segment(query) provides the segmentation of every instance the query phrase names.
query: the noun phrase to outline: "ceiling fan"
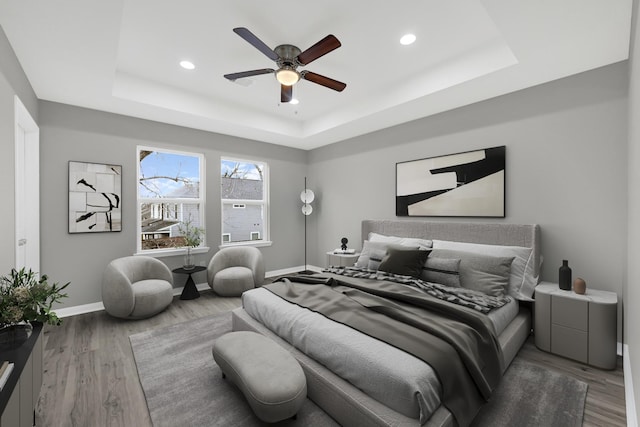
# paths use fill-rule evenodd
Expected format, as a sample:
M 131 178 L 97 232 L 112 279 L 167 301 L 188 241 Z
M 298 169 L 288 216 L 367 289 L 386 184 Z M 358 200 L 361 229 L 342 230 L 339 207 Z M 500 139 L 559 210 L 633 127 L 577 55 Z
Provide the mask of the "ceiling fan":
M 346 84 L 338 81 L 306 70 L 298 71 L 298 67 L 306 65 L 341 46 L 340 40 L 330 34 L 303 52 L 298 47 L 288 44 L 280 45 L 272 50 L 248 29 L 243 27 L 233 28 L 233 31 L 277 64 L 278 70 L 267 68 L 228 74 L 223 76 L 231 81 L 242 78 L 258 75 L 275 73 L 275 77 L 281 85 L 281 102 L 288 103 L 293 99 L 293 85 L 302 79 L 315 83 L 340 92 L 346 88 Z

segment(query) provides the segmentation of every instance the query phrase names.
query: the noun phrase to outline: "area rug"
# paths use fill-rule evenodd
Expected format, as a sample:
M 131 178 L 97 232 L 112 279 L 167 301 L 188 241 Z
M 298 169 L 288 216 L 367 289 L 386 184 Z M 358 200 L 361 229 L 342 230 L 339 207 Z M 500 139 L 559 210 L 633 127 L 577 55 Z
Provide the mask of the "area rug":
M 220 370 L 212 358 L 211 348 L 216 338 L 231 330 L 231 313 L 223 313 L 129 336 L 140 380 L 146 399 L 152 421 L 155 427 L 170 426 L 261 426 L 266 425 L 255 417 L 246 401 L 238 389 L 222 378 Z M 524 427 L 581 426 L 584 412 L 587 384 L 564 375 L 516 359 L 512 364 L 487 405 L 483 407 L 473 423 L 473 427 L 488 427 L 513 426 Z M 312 427 L 337 426 L 336 422 L 308 399 L 303 406 L 296 420 L 288 420 L 278 425 Z
M 489 402 L 483 407 L 472 425 L 476 427 L 504 427 L 508 426 L 529 427 L 577 427 L 582 426 L 586 396 L 588 385 L 581 381 L 526 362 L 520 361 L 516 359 L 508 369 L 500 384 L 491 397 Z
M 254 416 L 251 409 L 239 390 L 222 377 L 221 372 L 212 356 L 212 345 L 216 338 L 231 330 L 231 316 L 229 312 L 223 314 L 210 316 L 158 329 L 151 330 L 129 336 L 140 380 L 145 396 L 153 425 L 157 427 L 246 426 L 250 427 L 267 425 Z M 312 402 L 307 399 L 296 419 L 285 421 L 277 425 L 289 427 L 297 426 L 312 427 L 337 426 L 338 424 Z

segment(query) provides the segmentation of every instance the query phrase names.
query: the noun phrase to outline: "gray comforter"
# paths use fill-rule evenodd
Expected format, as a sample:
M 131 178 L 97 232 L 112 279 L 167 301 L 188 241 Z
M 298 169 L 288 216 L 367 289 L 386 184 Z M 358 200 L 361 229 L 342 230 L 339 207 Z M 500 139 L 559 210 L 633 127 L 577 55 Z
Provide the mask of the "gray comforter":
M 499 382 L 502 370 L 500 348 L 491 323 L 485 316 L 473 310 L 431 297 L 420 290 L 391 282 L 335 276 L 327 273 L 329 286 L 299 283 L 287 280 L 265 286 L 269 291 L 292 303 L 300 305 L 399 348 L 423 360 L 435 369 L 442 386 L 442 403 L 451 411 L 460 426 L 468 425 Z

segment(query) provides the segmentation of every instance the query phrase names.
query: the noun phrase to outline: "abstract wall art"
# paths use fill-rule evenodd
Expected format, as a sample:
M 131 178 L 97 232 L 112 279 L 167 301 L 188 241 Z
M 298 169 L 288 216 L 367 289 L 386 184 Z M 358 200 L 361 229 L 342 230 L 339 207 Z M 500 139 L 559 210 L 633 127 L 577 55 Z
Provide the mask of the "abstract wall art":
M 69 161 L 69 233 L 118 232 L 122 230 L 121 218 L 122 214 L 121 199 L 122 190 L 121 185 L 121 177 L 122 169 L 121 165 L 116 165 Z
M 396 216 L 448 216 L 471 217 L 505 217 L 505 146 L 490 148 L 418 160 L 396 163 Z

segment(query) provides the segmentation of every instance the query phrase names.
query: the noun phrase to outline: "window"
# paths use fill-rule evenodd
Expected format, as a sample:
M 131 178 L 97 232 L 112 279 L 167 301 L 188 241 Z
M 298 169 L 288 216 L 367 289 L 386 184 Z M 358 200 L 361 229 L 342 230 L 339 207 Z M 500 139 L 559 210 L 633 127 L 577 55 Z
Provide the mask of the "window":
M 268 213 L 269 215 L 268 168 L 267 163 L 256 161 L 221 158 L 221 194 L 222 216 L 222 244 L 234 244 L 264 242 L 269 241 Z
M 183 223 L 189 222 L 192 227 L 204 228 L 204 157 L 200 154 L 182 152 L 138 146 L 138 183 L 137 190 L 138 212 L 138 252 L 154 252 L 184 246 L 185 240 L 180 230 Z M 202 236 L 202 243 L 206 239 Z

